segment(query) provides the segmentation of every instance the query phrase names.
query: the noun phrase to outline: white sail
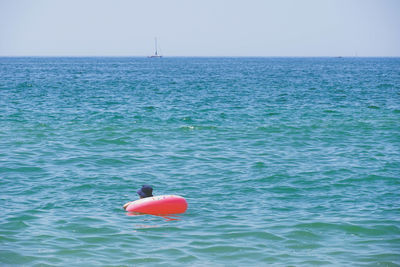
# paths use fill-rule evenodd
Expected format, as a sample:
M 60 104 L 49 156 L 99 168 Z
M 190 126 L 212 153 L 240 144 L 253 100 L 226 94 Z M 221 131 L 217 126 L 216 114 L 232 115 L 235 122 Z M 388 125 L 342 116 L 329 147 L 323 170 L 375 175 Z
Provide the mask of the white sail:
M 158 54 L 157 37 L 156 39 L 155 37 L 155 53 L 152 55 L 148 57 L 150 58 L 161 58 L 162 56 Z

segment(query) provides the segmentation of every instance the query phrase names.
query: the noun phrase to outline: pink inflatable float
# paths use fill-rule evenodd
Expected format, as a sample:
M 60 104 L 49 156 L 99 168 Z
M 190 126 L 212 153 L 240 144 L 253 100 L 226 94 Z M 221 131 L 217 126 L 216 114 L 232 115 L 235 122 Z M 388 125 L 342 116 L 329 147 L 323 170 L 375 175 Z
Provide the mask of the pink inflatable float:
M 175 195 L 161 195 L 159 196 L 149 197 L 137 200 L 132 202 L 126 207 L 126 211 L 133 212 L 143 213 L 155 215 L 163 215 L 184 213 L 188 206 L 186 201 L 183 197 Z

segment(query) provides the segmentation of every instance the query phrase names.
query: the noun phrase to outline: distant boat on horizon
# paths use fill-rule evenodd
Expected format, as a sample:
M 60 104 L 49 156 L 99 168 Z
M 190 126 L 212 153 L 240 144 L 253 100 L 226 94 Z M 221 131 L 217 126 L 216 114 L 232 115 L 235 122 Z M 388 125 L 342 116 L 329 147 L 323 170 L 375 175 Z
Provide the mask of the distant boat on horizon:
M 155 53 L 152 55 L 147 57 L 150 58 L 163 58 L 161 57 L 163 56 L 158 54 L 157 43 L 157 38 L 155 38 Z

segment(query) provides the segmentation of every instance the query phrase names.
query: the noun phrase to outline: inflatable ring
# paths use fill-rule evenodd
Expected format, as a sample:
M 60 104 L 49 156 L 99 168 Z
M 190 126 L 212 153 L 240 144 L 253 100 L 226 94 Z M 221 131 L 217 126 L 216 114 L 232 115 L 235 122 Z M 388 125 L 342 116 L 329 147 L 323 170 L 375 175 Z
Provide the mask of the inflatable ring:
M 161 195 L 159 196 L 149 197 L 137 200 L 132 202 L 126 207 L 126 211 L 142 213 L 156 215 L 163 215 L 184 213 L 186 210 L 188 205 L 186 201 L 183 197 L 175 195 Z

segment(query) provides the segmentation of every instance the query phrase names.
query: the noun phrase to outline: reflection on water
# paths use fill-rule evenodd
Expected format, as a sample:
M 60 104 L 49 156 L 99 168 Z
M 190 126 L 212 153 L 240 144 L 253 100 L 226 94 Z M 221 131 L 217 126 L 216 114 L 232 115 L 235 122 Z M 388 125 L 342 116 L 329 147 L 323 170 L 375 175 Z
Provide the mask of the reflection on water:
M 145 215 L 161 217 L 165 219 L 167 221 L 176 221 L 181 220 L 180 217 L 180 216 L 172 214 L 170 215 L 160 215 L 148 214 L 136 212 L 127 212 L 126 215 L 129 216 L 140 216 Z
M 138 229 L 155 228 L 161 227 L 158 225 L 145 225 L 141 224 L 143 225 L 135 225 L 135 228 Z

